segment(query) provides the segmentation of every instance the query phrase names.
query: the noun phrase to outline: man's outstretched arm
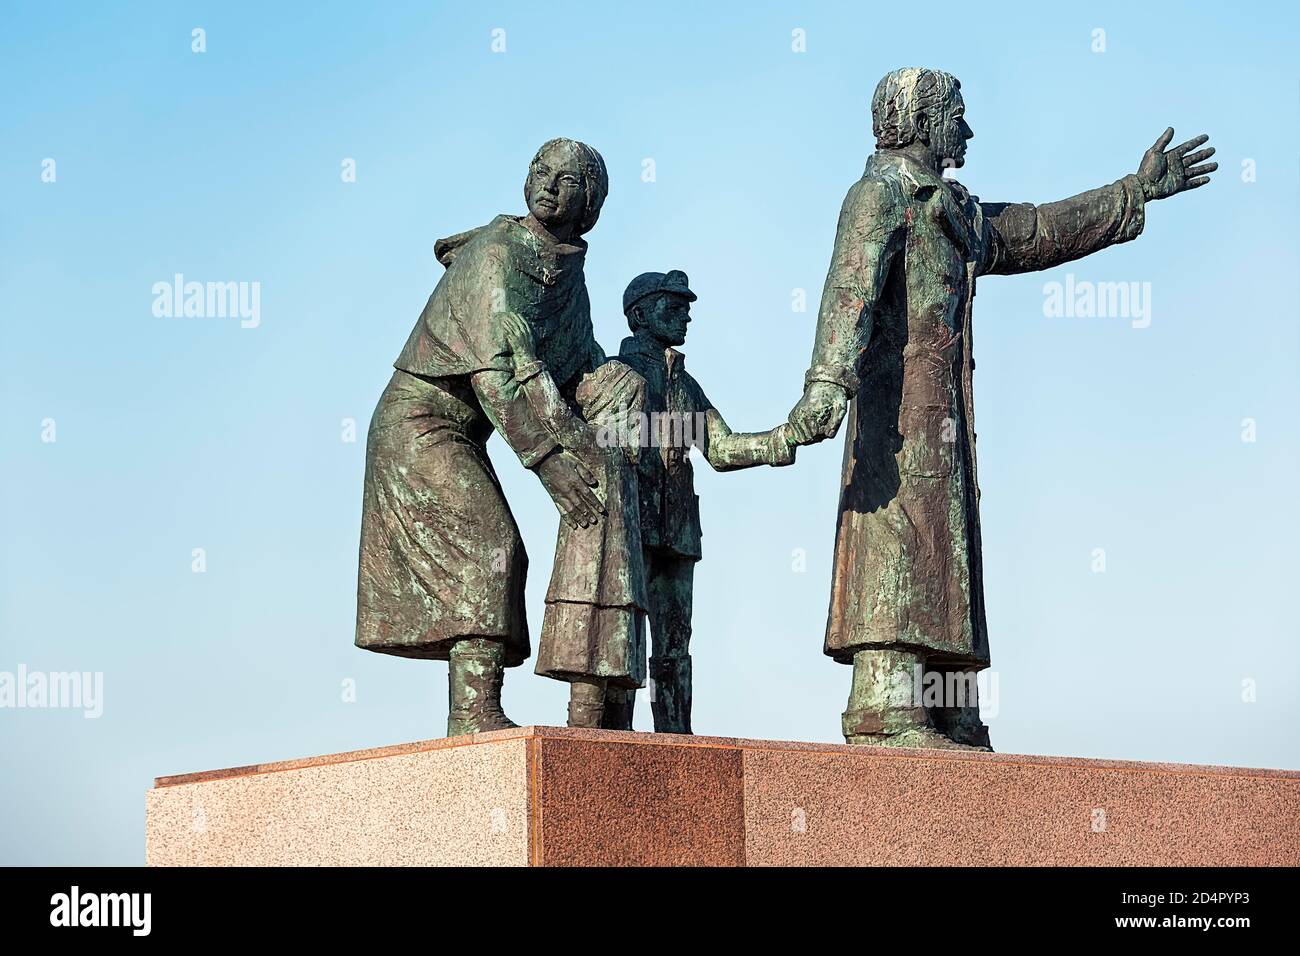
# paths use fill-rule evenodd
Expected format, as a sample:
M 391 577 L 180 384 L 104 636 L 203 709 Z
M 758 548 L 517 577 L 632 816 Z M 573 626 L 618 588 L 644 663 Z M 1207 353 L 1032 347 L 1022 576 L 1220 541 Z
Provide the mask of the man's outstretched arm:
M 987 203 L 980 205 L 992 231 L 981 273 L 1010 274 L 1042 270 L 1086 256 L 1107 247 L 1136 238 L 1144 230 L 1146 202 L 1161 199 L 1204 185 L 1218 164 L 1205 161 L 1216 152 L 1213 147 L 1197 149 L 1209 139 L 1203 134 L 1165 152 L 1174 132 L 1169 127 L 1143 156 L 1138 172 L 1111 184 L 1058 202 L 1043 205 Z

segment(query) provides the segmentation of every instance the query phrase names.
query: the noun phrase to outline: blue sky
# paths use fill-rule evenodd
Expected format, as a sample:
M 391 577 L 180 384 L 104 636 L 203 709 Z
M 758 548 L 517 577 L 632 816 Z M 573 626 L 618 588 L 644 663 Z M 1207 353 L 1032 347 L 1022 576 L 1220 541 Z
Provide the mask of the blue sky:
M 1180 12 L 1133 4 L 949 7 L 924 16 L 908 5 L 773 3 L 542 6 L 526 4 L 316 4 L 296 10 L 258 4 L 8 4 L 0 18 L 0 259 L 5 345 L 0 351 L 0 670 L 103 672 L 103 716 L 68 710 L 0 709 L 0 863 L 140 863 L 145 793 L 152 776 L 440 736 L 445 714 L 445 666 L 366 654 L 351 645 L 365 427 L 402 344 L 439 275 L 433 241 L 519 209 L 526 166 L 538 144 L 558 134 L 588 141 L 605 155 L 613 184 L 587 260 L 597 337 L 612 352 L 626 331 L 618 303 L 626 281 L 643 270 L 685 269 L 699 297 L 686 349 L 691 369 L 735 429 L 776 425 L 799 395 L 840 202 L 872 149 L 868 100 L 878 78 L 898 65 L 931 65 L 959 76 L 975 135 L 960 180 L 984 200 L 1050 201 L 1124 176 L 1167 124 L 1183 139 L 1208 131 L 1222 167 L 1209 187 L 1151 206 L 1141 239 L 1044 274 L 983 280 L 976 303 L 974 344 L 988 613 L 998 694 L 992 741 L 1001 751 L 1297 768 L 1300 664 L 1294 604 L 1300 513 L 1294 490 L 1300 447 L 1297 306 L 1297 13 L 1283 2 Z M 697 733 L 836 742 L 850 671 L 821 655 L 842 442 L 802 450 L 794 468 L 698 476 L 705 534 L 694 615 Z M 531 555 L 530 618 L 539 623 L 558 516 L 540 486 L 495 438 L 490 446 Z M 194 280 L 260 283 L 260 322 L 154 316 L 152 287 L 178 273 Z M 1047 317 L 1045 283 L 1150 282 L 1150 326 L 1121 317 Z M 519 723 L 562 724 L 566 686 L 532 675 L 530 663 L 507 674 L 506 709 Z M 206 53 L 191 52 L 193 28 L 206 30 Z M 808 290 L 808 311 L 791 310 L 794 289 Z M 806 53 L 791 50 L 794 29 L 806 30 Z

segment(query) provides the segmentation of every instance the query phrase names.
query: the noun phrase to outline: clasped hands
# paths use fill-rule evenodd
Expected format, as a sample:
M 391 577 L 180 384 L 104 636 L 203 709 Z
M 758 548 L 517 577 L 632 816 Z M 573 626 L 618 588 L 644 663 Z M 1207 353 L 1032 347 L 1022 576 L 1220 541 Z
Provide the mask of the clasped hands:
M 834 383 L 822 381 L 813 381 L 808 383 L 803 394 L 790 413 L 788 435 L 797 445 L 811 445 L 835 436 L 847 410 L 848 396 L 842 387 Z

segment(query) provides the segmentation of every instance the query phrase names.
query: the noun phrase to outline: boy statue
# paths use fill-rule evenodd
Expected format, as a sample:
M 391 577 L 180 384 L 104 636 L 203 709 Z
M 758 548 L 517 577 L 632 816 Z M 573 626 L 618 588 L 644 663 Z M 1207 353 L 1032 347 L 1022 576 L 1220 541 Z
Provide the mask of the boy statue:
M 650 679 L 654 730 L 663 733 L 691 734 L 692 672 L 689 652 L 694 565 L 702 556 L 698 497 L 694 491 L 690 450 L 697 446 L 713 469 L 725 471 L 762 465 L 783 466 L 794 462 L 796 445 L 787 423 L 762 433 L 732 433 L 722 417 L 684 366 L 684 355 L 675 347 L 684 345 L 692 301 L 697 299 L 684 272 L 675 270 L 667 273 L 649 272 L 634 278 L 624 293 L 623 308 L 633 334 L 622 342 L 618 359 L 645 378 L 647 426 L 640 432 L 645 446 L 638 457 L 641 544 L 644 550 L 651 635 Z M 607 693 L 603 727 L 630 730 L 635 690 L 610 688 Z

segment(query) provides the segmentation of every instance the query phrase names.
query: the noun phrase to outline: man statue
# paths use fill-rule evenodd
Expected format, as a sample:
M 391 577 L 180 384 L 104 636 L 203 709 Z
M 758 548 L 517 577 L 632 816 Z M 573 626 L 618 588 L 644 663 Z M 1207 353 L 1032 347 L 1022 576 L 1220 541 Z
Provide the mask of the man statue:
M 957 78 L 937 70 L 906 68 L 885 75 L 874 92 L 872 110 L 877 149 L 843 203 L 803 395 L 789 415 L 794 437 L 802 444 L 834 437 L 851 401 L 824 653 L 855 669 L 842 729 L 848 743 L 963 749 L 991 749 L 973 692 L 975 672 L 990 665 L 983 591 L 972 393 L 971 310 L 977 276 L 1044 270 L 1137 237 L 1143 231 L 1146 203 L 1205 185 L 1215 168 L 1204 134 L 1166 152 L 1174 131 L 1168 128 L 1142 158 L 1138 171 L 1112 184 L 1043 206 L 982 202 L 942 174 L 945 167 L 962 167 L 970 130 Z M 936 702 L 917 691 L 941 686 L 959 691 Z

